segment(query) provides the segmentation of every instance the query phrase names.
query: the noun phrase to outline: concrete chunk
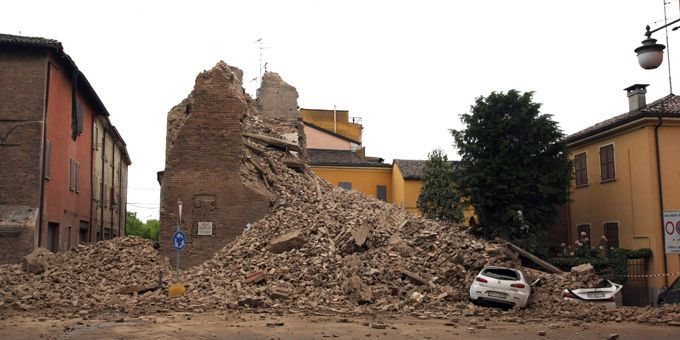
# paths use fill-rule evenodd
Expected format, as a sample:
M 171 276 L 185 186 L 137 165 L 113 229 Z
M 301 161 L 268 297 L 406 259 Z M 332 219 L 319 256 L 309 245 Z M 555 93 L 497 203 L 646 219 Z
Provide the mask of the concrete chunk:
M 306 243 L 306 238 L 304 234 L 301 230 L 296 230 L 278 236 L 271 241 L 268 247 L 268 251 L 279 254 L 299 247 Z

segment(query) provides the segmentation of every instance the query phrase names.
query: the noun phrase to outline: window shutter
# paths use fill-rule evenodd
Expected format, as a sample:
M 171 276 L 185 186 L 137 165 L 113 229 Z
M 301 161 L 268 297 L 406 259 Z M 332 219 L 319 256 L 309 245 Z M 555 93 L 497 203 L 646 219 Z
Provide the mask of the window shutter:
M 51 177 L 51 143 L 48 139 L 46 143 L 45 158 L 45 172 L 44 174 L 46 179 L 50 179 Z
M 601 173 L 601 180 L 603 180 L 604 181 L 607 177 L 606 173 L 607 169 L 606 164 L 606 153 L 605 148 L 600 148 L 600 153 Z
M 93 123 L 93 131 L 92 146 L 93 150 L 97 150 L 98 149 L 97 145 L 98 139 L 98 129 L 96 123 L 97 122 Z
M 612 145 L 608 146 L 609 152 L 609 162 L 608 167 L 609 165 L 609 170 L 608 172 L 610 176 L 609 179 L 613 179 L 616 177 L 615 174 L 614 152 L 614 147 L 615 146 Z
M 84 120 L 83 118 L 84 114 L 84 108 L 81 102 L 78 99 L 77 104 L 77 121 L 76 125 L 77 127 L 77 133 L 78 135 L 82 134 L 83 130 Z
M 74 190 L 73 181 L 73 170 L 74 172 L 73 165 L 73 160 L 71 159 L 69 159 L 69 190 L 73 191 Z
M 619 246 L 618 223 L 607 223 L 603 226 L 605 226 L 605 236 L 607 239 L 607 245 L 610 247 L 618 248 Z
M 75 171 L 75 189 L 76 193 L 79 193 L 80 191 L 80 165 L 79 161 L 76 161 Z

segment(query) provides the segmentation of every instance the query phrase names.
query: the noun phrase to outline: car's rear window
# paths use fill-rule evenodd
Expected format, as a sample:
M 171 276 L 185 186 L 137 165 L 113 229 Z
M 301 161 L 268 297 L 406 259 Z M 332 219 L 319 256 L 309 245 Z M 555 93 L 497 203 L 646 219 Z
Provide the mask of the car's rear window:
M 519 280 L 520 278 L 519 273 L 516 271 L 511 269 L 495 268 L 489 268 L 484 270 L 482 274 L 489 277 L 495 278 L 501 280 Z

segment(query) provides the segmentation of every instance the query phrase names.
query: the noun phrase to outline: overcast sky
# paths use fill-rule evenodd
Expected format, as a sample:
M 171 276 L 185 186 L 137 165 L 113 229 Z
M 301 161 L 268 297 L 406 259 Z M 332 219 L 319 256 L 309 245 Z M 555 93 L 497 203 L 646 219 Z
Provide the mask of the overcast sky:
M 423 159 L 435 148 L 445 149 L 450 159 L 458 159 L 448 128 L 462 128 L 458 115 L 467 112 L 477 96 L 512 89 L 535 92 L 535 100 L 543 104 L 543 112 L 552 114 L 567 135 L 628 110 L 624 88 L 635 83 L 649 83 L 647 102 L 669 94 L 667 60 L 658 70 L 646 71 L 639 68 L 633 51 L 644 38 L 644 25 L 661 26 L 664 18 L 663 0 L 594 0 L 374 1 L 108 1 L 21 1 L 6 2 L 0 11 L 0 32 L 58 39 L 89 80 L 108 109 L 112 121 L 126 141 L 132 161 L 129 176 L 129 211 L 136 211 L 143 220 L 158 217 L 159 191 L 155 173 L 164 168 L 164 148 L 167 111 L 190 93 L 196 75 L 221 60 L 244 70 L 245 88 L 254 96 L 259 72 L 260 45 L 255 40 L 263 38 L 263 60 L 299 91 L 299 105 L 305 108 L 346 109 L 363 119 L 366 154 L 386 158 Z M 669 32 L 673 76 L 680 70 L 680 32 Z M 667 4 L 669 21 L 678 17 L 678 0 Z M 666 44 L 663 30 L 652 36 Z M 680 89 L 680 76 L 675 87 Z

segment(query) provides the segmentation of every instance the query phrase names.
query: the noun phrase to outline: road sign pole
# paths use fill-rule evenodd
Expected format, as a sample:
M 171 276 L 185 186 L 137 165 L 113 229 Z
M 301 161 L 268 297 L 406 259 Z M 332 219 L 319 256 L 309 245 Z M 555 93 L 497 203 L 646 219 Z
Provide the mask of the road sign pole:
M 181 229 L 181 225 L 182 205 L 182 200 L 178 198 L 178 213 L 177 230 L 178 233 Z M 180 271 L 180 251 L 181 250 L 177 249 L 176 271 L 176 282 L 179 283 L 180 281 L 179 273 Z

